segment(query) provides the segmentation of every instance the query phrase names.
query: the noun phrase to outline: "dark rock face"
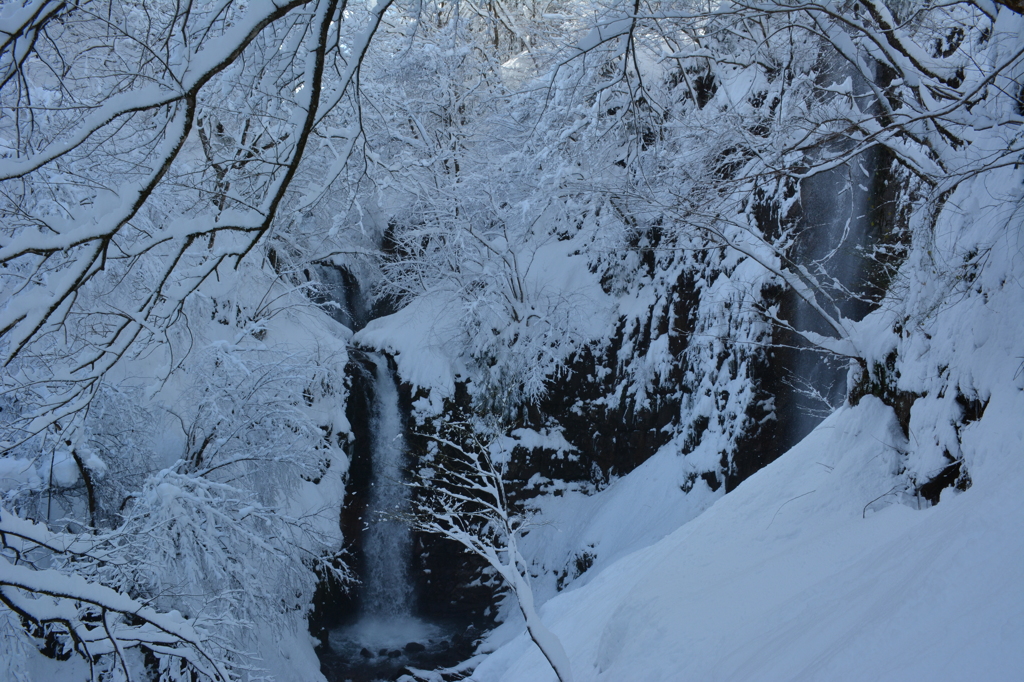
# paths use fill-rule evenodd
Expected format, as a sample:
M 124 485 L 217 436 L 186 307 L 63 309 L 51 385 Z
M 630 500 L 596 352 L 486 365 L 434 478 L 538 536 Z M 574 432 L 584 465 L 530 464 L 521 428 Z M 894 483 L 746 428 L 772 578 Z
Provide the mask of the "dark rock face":
M 796 407 L 786 400 L 788 392 L 783 382 L 781 368 L 786 367 L 788 356 L 794 352 L 788 348 L 768 348 L 748 359 L 751 381 L 754 387 L 755 397 L 745 415 L 745 427 L 736 442 L 735 450 L 726 456 L 722 466 L 723 482 L 727 493 L 732 491 L 743 481 L 757 471 L 776 459 L 792 445 L 791 439 L 785 436 L 792 431 L 787 427 L 792 420 L 791 413 Z M 705 479 L 713 491 L 717 487 Z
M 941 494 L 944 489 L 951 488 L 963 491 L 970 487 L 971 480 L 964 468 L 960 459 L 952 462 L 938 474 L 916 488 L 917 494 L 933 505 L 938 504 L 941 498 Z
M 350 392 L 346 412 L 352 431 L 352 440 L 347 444 L 346 451 L 350 460 L 345 502 L 341 520 L 343 536 L 346 541 L 346 548 L 354 557 L 361 557 L 360 543 L 363 529 L 363 521 L 368 501 L 368 490 L 372 475 L 372 442 L 371 425 L 376 397 L 374 392 L 375 380 L 375 367 L 364 354 L 353 350 L 346 372 Z
M 376 654 L 365 647 L 349 658 L 344 658 L 331 650 L 321 653 L 321 671 L 330 682 L 379 682 L 383 680 L 395 680 L 409 673 L 409 667 L 421 670 L 431 670 L 450 667 L 471 657 L 473 653 L 472 644 L 476 638 L 459 635 L 454 638 L 454 645 L 447 641 L 411 642 L 400 649 L 387 647 L 379 649 Z
M 415 577 L 416 616 L 428 622 L 441 624 L 447 632 L 456 632 L 442 642 L 409 642 L 401 648 L 382 648 L 376 653 L 364 647 L 345 658 L 330 648 L 327 636 L 329 630 L 355 622 L 359 615 L 358 587 L 346 592 L 339 586 L 323 583 L 318 590 L 314 611 L 310 618 L 310 631 L 323 642 L 318 649 L 323 673 L 330 680 L 373 681 L 383 679 L 395 679 L 403 673 L 407 665 L 420 668 L 447 667 L 470 657 L 482 628 L 493 626 L 492 605 L 496 599 L 496 585 L 485 577 L 483 560 L 467 554 L 455 543 L 419 533 L 414 536 L 410 574 Z M 372 476 L 373 415 L 375 408 L 375 366 L 368 357 L 357 349 L 351 349 L 346 375 L 350 396 L 347 405 L 347 416 L 351 425 L 352 437 L 345 445 L 350 464 L 341 521 L 348 564 L 360 570 L 363 566 L 363 530 Z M 423 446 L 422 439 L 407 432 L 408 467 L 418 468 Z M 399 402 L 402 413 L 409 416 L 411 399 L 409 386 L 399 386 Z
M 413 565 L 418 597 L 418 613 L 423 616 L 473 625 L 478 628 L 484 629 L 494 626 L 493 606 L 501 589 L 500 583 L 490 578 L 490 570 L 483 559 L 469 553 L 459 544 L 440 537 L 424 533 L 415 533 Z
M 658 386 L 649 395 L 650 406 L 638 406 L 635 397 L 623 390 L 617 404 L 609 406 L 604 398 L 615 393 L 617 376 L 614 371 L 607 371 L 623 338 L 623 324 L 609 347 L 603 351 L 588 347 L 574 357 L 563 374 L 553 382 L 537 409 L 529 414 L 523 425 L 538 428 L 561 426 L 565 437 L 576 449 L 573 457 L 553 458 L 551 453 L 539 452 L 532 456 L 523 452 L 525 470 L 520 474 L 525 481 L 538 472 L 548 478 L 567 480 L 592 480 L 597 470 L 606 481 L 609 476 L 623 475 L 635 469 L 672 438 L 670 426 L 679 418 L 680 400 L 678 389 L 668 386 Z M 638 336 L 649 344 L 650 335 L 641 331 Z
M 306 281 L 315 280 L 320 285 L 313 298 L 314 303 L 321 305 L 330 316 L 353 331 L 361 330 L 370 318 L 358 278 L 347 268 L 324 263 L 311 267 L 315 272 L 307 269 L 304 273 Z
M 466 551 L 460 544 L 442 537 L 416 531 L 413 541 L 413 564 L 412 573 L 415 577 L 418 600 L 418 615 L 468 625 L 481 631 L 494 626 L 494 606 L 502 586 L 491 575 L 491 570 L 483 559 Z M 416 470 L 429 464 L 427 456 L 430 439 L 426 434 L 437 434 L 444 424 L 467 421 L 472 414 L 471 400 L 464 384 L 456 384 L 455 396 L 445 400 L 441 419 L 415 424 L 407 438 L 410 457 L 410 468 Z M 411 386 L 403 383 L 401 390 L 404 399 L 411 405 L 413 396 Z M 414 491 L 415 500 L 422 491 Z
M 352 440 L 341 443 L 350 460 L 346 486 L 345 504 L 342 509 L 340 524 L 345 543 L 345 555 L 349 566 L 358 566 L 362 555 L 360 547 L 363 526 L 362 519 L 366 509 L 367 497 L 371 474 L 370 421 L 375 399 L 373 391 L 374 381 L 373 366 L 364 354 L 352 350 L 346 372 L 346 383 L 348 390 L 346 414 L 352 428 Z M 321 641 L 320 650 L 327 646 L 327 631 L 354 617 L 357 607 L 355 592 L 327 577 L 318 586 L 309 620 L 311 633 Z

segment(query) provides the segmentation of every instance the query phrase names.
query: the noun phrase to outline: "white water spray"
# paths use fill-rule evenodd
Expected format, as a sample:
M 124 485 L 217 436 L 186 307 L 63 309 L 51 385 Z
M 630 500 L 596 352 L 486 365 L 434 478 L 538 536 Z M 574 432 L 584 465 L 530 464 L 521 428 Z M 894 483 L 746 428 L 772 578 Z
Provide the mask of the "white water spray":
M 375 353 L 368 356 L 374 367 L 374 403 L 370 426 L 371 477 L 362 540 L 364 562 L 360 589 L 360 611 L 358 621 L 331 634 L 331 646 L 335 652 L 365 673 L 360 679 L 376 679 L 380 676 L 389 676 L 408 662 L 405 656 L 409 642 L 421 643 L 420 649 L 432 646 L 442 633 L 439 627 L 422 621 L 414 616 L 414 588 L 409 569 L 412 552 L 412 531 L 407 519 L 410 507 L 410 488 L 405 481 L 406 451 L 404 424 L 396 381 L 385 356 Z
M 363 543 L 366 568 L 362 593 L 362 607 L 364 618 L 395 619 L 411 617 L 413 589 L 408 570 L 412 544 L 411 530 L 404 518 L 408 513 L 409 489 L 404 480 L 405 443 L 403 422 L 396 383 L 385 358 L 377 353 L 371 356 L 375 368 L 375 416 L 373 421 L 372 474 Z

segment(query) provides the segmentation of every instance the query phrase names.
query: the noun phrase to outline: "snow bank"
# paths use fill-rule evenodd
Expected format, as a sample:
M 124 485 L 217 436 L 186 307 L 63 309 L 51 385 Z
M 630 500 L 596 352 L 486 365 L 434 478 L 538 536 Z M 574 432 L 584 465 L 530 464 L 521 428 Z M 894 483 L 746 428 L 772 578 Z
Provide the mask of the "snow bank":
M 1024 536 L 1019 532 L 1024 525 L 1024 462 L 1019 455 L 1024 434 L 1024 397 L 1014 387 L 994 396 L 983 419 L 965 429 L 964 448 L 971 456 L 974 485 L 968 492 L 921 511 L 885 502 L 893 481 L 894 445 L 901 437 L 891 411 L 873 397 L 835 413 L 798 446 L 662 541 L 620 560 L 579 589 L 559 595 L 546 604 L 542 616 L 564 643 L 578 680 L 909 680 L 1021 679 L 1024 675 Z M 556 679 L 539 652 L 523 635 L 487 658 L 473 676 L 481 682 L 537 682 Z
M 358 345 L 386 352 L 395 357 L 400 377 L 415 386 L 436 389 L 446 396 L 453 394 L 456 371 L 453 358 L 458 326 L 457 319 L 458 301 L 444 294 L 418 297 L 394 314 L 372 320 L 352 337 L 353 342 Z
M 590 271 L 588 261 L 571 241 L 560 241 L 548 234 L 537 243 L 509 246 L 495 244 L 485 255 L 489 260 L 480 279 L 463 281 L 456 277 L 433 290 L 410 298 L 408 304 L 394 314 L 372 320 L 351 338 L 354 344 L 394 355 L 401 378 L 415 386 L 451 396 L 457 378 L 463 380 L 482 373 L 481 358 L 489 357 L 497 368 L 519 368 L 521 382 L 527 374 L 537 380 L 546 379 L 565 358 L 591 340 L 603 338 L 614 325 L 614 300 L 603 292 L 598 275 Z M 484 291 L 483 280 L 516 281 L 516 293 L 498 288 Z
M 701 480 L 686 494 L 681 487 L 680 474 L 684 467 L 680 456 L 668 446 L 642 464 L 628 476 L 619 479 L 595 495 L 582 490 L 565 490 L 555 495 L 542 495 L 532 502 L 541 521 L 521 542 L 521 547 L 537 568 L 545 568 L 540 577 L 542 583 L 534 586 L 539 600 L 543 601 L 556 593 L 556 574 L 561 573 L 572 585 L 583 584 L 622 556 L 656 542 L 701 513 L 723 494 L 722 489 L 715 493 Z M 585 569 L 585 574 L 573 581 Z

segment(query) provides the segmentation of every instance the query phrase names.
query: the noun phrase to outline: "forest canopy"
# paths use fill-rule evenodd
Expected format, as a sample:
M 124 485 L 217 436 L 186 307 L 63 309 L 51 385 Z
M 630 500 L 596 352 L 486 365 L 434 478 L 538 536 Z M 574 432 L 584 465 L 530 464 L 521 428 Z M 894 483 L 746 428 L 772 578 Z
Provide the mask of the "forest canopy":
M 0 672 L 22 680 L 34 655 L 80 662 L 94 679 L 257 679 L 261 667 L 246 656 L 272 630 L 302 632 L 317 582 L 349 579 L 338 521 L 348 465 L 345 370 L 350 332 L 334 321 L 318 268 L 343 266 L 361 275 L 396 323 L 436 322 L 448 374 L 434 372 L 409 349 L 398 359 L 410 382 L 445 393 L 454 375 L 471 386 L 472 408 L 492 425 L 517 425 L 586 352 L 598 355 L 618 339 L 608 371 L 639 406 L 678 388 L 674 428 L 681 450 L 715 439 L 710 459 L 688 463 L 690 477 L 731 483 L 745 472 L 735 454 L 776 409 L 754 380 L 773 348 L 792 344 L 820 355 L 845 373 L 832 393 L 812 396 L 826 412 L 851 396 L 876 395 L 909 424 L 909 391 L 898 386 L 898 366 L 916 325 L 955 298 L 979 292 L 990 253 L 970 244 L 950 246 L 938 222 L 959 192 L 1016 170 L 1024 153 L 1024 57 L 1019 2 L 929 0 L 584 2 L 268 0 L 7 0 L 0 8 L 0 631 L 5 647 Z M 942 369 L 942 391 L 917 392 L 961 415 L 936 425 L 932 449 L 905 464 L 908 490 L 921 489 L 946 452 L 955 461 L 965 409 L 983 399 Z M 366 346 L 398 344 L 381 325 L 361 333 Z M 995 216 L 993 233 L 1019 229 L 1018 208 Z M 823 193 L 831 194 L 829 227 L 807 208 Z M 814 254 L 810 236 L 828 230 L 832 244 Z M 856 274 L 842 271 L 840 253 L 859 258 Z M 856 220 L 873 232 L 858 242 Z

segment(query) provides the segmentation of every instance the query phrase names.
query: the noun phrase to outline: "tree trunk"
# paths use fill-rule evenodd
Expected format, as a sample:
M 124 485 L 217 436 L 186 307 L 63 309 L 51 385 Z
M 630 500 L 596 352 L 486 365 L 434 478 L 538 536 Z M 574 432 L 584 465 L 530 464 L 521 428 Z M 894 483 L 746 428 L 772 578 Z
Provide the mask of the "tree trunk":
M 553 669 L 560 682 L 573 682 L 569 659 L 558 637 L 543 624 L 534 607 L 532 590 L 515 565 L 510 567 L 511 578 L 510 582 L 515 592 L 520 609 L 525 618 L 528 632 L 531 638 L 541 651 Z

